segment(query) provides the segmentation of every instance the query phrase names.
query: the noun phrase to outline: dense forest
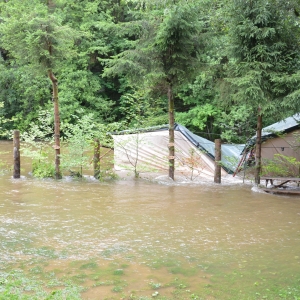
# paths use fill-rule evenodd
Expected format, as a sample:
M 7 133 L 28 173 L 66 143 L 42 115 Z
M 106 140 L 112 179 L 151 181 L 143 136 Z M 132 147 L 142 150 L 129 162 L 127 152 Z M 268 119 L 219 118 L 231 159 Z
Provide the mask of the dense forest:
M 6 139 L 13 128 L 23 132 L 43 121 L 46 115 L 53 119 L 53 84 L 57 85 L 62 135 L 67 135 L 67 128 L 85 118 L 85 124 L 96 124 L 107 130 L 145 127 L 169 123 L 169 111 L 174 113 L 175 121 L 187 127 L 194 132 L 212 140 L 219 137 L 228 142 L 244 142 L 255 133 L 257 116 L 263 114 L 263 126 L 268 125 L 300 111 L 300 30 L 299 25 L 300 1 L 262 0 L 90 0 L 0 0 L 0 135 Z M 175 107 L 167 106 L 171 96 Z

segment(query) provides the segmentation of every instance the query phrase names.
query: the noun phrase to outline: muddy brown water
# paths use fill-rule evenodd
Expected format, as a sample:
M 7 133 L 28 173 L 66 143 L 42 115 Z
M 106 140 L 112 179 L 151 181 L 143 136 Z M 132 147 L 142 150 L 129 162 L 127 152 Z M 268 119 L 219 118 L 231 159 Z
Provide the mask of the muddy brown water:
M 59 278 L 69 277 L 87 288 L 82 294 L 83 299 L 130 299 L 130 295 L 155 297 L 154 291 L 170 299 L 258 299 L 264 292 L 293 285 L 300 277 L 300 198 L 256 193 L 249 184 L 226 184 L 218 185 L 211 183 L 196 184 L 176 182 L 122 179 L 100 182 L 88 177 L 84 180 L 76 180 L 66 177 L 60 181 L 32 179 L 24 169 L 22 179 L 11 179 L 11 172 L 0 175 L 0 259 L 1 269 L 23 268 L 28 271 L 39 268 L 43 274 L 52 272 Z M 0 142 L 1 159 L 10 165 L 12 142 Z M 27 169 L 30 163 L 24 162 Z

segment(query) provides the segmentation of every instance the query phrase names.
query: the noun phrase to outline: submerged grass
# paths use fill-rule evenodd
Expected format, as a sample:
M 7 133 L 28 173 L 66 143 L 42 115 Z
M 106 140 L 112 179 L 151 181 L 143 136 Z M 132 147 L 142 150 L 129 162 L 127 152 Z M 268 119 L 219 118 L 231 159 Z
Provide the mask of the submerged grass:
M 177 277 L 170 279 L 168 284 L 151 281 L 147 283 L 148 287 L 143 290 L 133 291 L 127 290 L 128 285 L 128 277 L 119 278 L 125 274 L 116 269 L 113 271 L 114 266 L 110 266 L 104 273 L 103 280 L 94 274 L 94 284 L 88 287 L 84 287 L 81 283 L 81 279 L 86 280 L 88 275 L 82 273 L 69 277 L 65 276 L 58 278 L 54 272 L 43 273 L 40 266 L 31 268 L 27 274 L 24 270 L 17 269 L 9 272 L 5 271 L 0 272 L 0 300 L 67 300 L 90 299 L 99 299 L 88 297 L 86 298 L 82 295 L 88 295 L 88 291 L 102 286 L 110 287 L 111 295 L 102 299 L 120 300 L 118 299 L 133 300 L 148 300 L 152 299 L 163 300 L 202 300 L 206 299 L 255 300 L 267 299 L 274 300 L 300 300 L 300 276 L 297 278 L 293 277 L 285 280 L 284 284 L 290 283 L 286 288 L 276 282 L 269 282 L 262 277 L 262 278 L 246 286 L 239 286 L 238 278 L 246 275 L 236 271 L 225 276 L 220 274 L 214 277 L 209 284 L 199 284 L 197 289 L 192 290 L 189 282 L 189 278 L 181 278 Z
M 47 283 L 42 281 L 38 279 L 34 276 L 29 276 L 25 274 L 23 270 L 16 270 L 9 272 L 0 272 L 0 299 L 2 300 L 6 299 L 13 300 L 41 300 L 39 299 L 59 300 L 63 299 L 68 300 L 74 300 L 81 299 L 81 292 L 83 291 L 83 287 L 76 285 L 70 283 L 64 282 L 64 286 L 62 286 L 58 289 L 52 289 L 50 292 L 47 288 Z
M 215 262 L 201 262 L 198 257 L 191 260 L 179 260 L 169 255 L 155 259 L 154 255 L 146 260 L 143 255 L 143 263 L 139 265 L 138 260 L 128 261 L 126 256 L 116 256 L 109 260 L 103 257 L 103 252 L 96 257 L 86 260 L 66 261 L 57 256 L 53 248 L 49 247 L 42 247 L 29 251 L 35 255 L 26 261 L 19 262 L 18 266 L 7 263 L 2 265 L 0 275 L 0 300 L 24 300 L 31 299 L 48 300 L 99 299 L 95 295 L 99 292 L 104 294 L 101 299 L 112 300 L 148 300 L 152 299 L 165 300 L 205 300 L 210 299 L 235 300 L 300 300 L 300 274 L 289 274 L 287 270 L 283 273 L 274 268 L 262 265 L 260 270 L 247 266 L 246 262 L 237 265 L 235 269 L 229 266 Z M 137 275 L 136 268 L 142 275 Z

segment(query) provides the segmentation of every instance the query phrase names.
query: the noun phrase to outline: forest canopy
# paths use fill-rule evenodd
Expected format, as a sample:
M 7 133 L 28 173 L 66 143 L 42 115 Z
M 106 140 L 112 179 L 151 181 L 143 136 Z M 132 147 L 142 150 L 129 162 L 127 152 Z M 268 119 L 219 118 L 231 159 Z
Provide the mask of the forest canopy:
M 300 39 L 299 22 L 300 6 L 297 1 L 263 0 L 162 0 L 84 0 L 80 1 L 62 0 L 0 0 L 0 134 L 4 139 L 12 128 L 24 131 L 39 121 L 40 112 L 53 111 L 52 84 L 49 78 L 49 69 L 57 77 L 59 94 L 61 130 L 88 115 L 93 123 L 123 129 L 152 126 L 168 123 L 168 96 L 171 89 L 174 100 L 175 121 L 187 127 L 195 133 L 210 139 L 219 138 L 231 142 L 244 142 L 255 133 L 258 110 L 264 117 L 264 127 L 300 111 L 300 63 Z

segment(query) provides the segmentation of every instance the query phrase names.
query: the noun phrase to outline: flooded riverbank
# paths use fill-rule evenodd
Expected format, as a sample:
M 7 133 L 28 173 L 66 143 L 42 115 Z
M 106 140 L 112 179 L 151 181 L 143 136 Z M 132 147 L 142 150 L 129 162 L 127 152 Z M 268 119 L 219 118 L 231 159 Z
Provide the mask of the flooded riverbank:
M 294 197 L 279 196 L 253 192 L 250 185 L 236 184 L 217 185 L 212 183 L 195 184 L 181 183 L 171 184 L 165 181 L 129 180 L 112 180 L 100 182 L 87 177 L 81 181 L 67 177 L 62 180 L 37 180 L 25 175 L 21 180 L 12 179 L 10 173 L 0 175 L 0 248 L 1 254 L 0 261 L 2 274 L 17 272 L 27 278 L 35 279 L 48 292 L 78 286 L 78 293 L 82 299 L 280 299 L 294 299 L 300 279 L 300 200 Z M 36 292 L 31 280 L 31 285 L 25 293 Z M 282 298 L 283 293 L 287 294 L 286 298 Z

